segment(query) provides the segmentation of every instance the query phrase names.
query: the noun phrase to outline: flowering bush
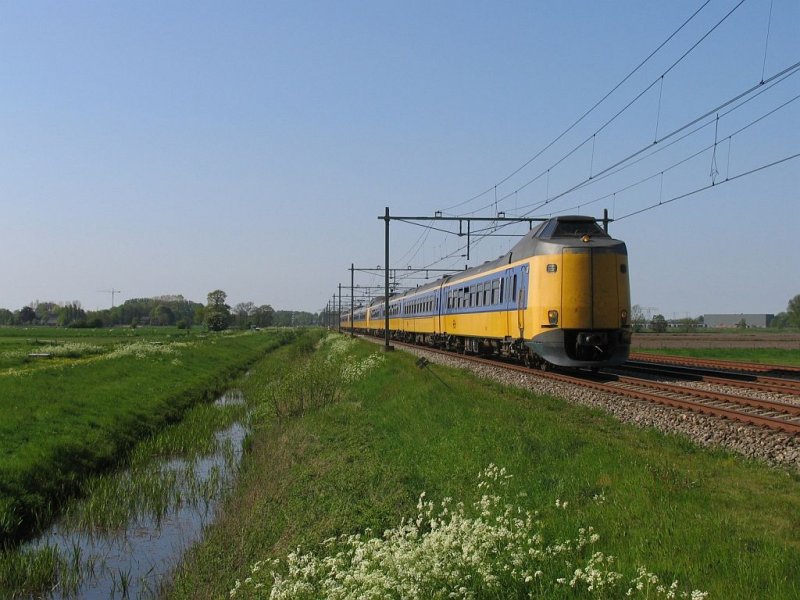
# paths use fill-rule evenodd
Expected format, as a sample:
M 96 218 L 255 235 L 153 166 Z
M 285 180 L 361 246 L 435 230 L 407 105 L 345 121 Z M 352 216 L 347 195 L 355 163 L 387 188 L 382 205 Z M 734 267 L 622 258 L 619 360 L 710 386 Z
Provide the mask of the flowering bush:
M 137 358 L 143 358 L 154 355 L 172 355 L 176 354 L 178 349 L 190 346 L 190 342 L 175 342 L 168 344 L 155 344 L 151 342 L 143 341 L 139 341 L 132 343 L 120 345 L 107 355 L 108 358 L 118 358 L 130 356 Z
M 469 508 L 446 497 L 437 508 L 421 494 L 417 505 L 418 515 L 377 537 L 368 530 L 363 534 L 347 535 L 323 541 L 324 554 L 304 553 L 298 548 L 283 560 L 259 561 L 253 565 L 249 576 L 230 590 L 230 597 L 279 599 L 346 598 L 464 598 L 543 597 L 574 595 L 602 598 L 606 597 L 685 598 L 702 600 L 707 594 L 696 590 L 689 592 L 679 590 L 677 581 L 668 586 L 642 568 L 627 583 L 623 574 L 614 570 L 614 558 L 594 549 L 599 537 L 591 527 L 579 530 L 575 539 L 546 542 L 538 514 L 504 502 L 500 492 L 510 477 L 504 470 L 491 465 L 479 475 L 478 490 L 483 496 Z M 558 502 L 559 508 L 565 508 L 567 503 Z
M 364 359 L 360 360 L 353 358 L 345 361 L 342 367 L 342 377 L 345 383 L 352 384 L 364 377 L 367 372 L 380 365 L 385 361 L 385 356 L 378 353 L 373 353 Z
M 302 361 L 284 375 L 284 377 L 266 387 L 264 396 L 278 419 L 305 414 L 309 410 L 339 401 L 345 393 L 347 385 L 351 385 L 360 379 L 370 370 L 383 363 L 384 356 L 376 352 L 364 359 L 359 359 L 350 354 L 357 341 L 333 333 L 320 341 L 318 348 L 321 352 Z
M 78 358 L 101 354 L 107 351 L 107 347 L 80 342 L 68 342 L 70 343 L 42 345 L 36 348 L 34 352 L 38 354 L 44 354 L 60 358 Z M 31 351 L 27 349 L 6 351 L 0 354 L 5 359 L 24 359 Z

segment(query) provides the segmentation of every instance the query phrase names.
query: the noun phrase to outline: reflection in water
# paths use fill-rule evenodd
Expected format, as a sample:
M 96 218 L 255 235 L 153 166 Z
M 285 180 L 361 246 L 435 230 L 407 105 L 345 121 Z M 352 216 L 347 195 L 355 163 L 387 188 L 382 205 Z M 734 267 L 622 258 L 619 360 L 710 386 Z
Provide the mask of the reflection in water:
M 180 561 L 185 551 L 202 538 L 204 527 L 213 522 L 218 504 L 223 494 L 232 484 L 242 456 L 246 428 L 240 423 L 235 423 L 226 429 L 216 433 L 216 453 L 189 461 L 178 458 L 166 461 L 157 468 L 166 477 L 175 477 L 176 485 L 163 515 L 139 514 L 132 517 L 125 527 L 115 531 L 98 532 L 91 528 L 69 527 L 65 521 L 55 524 L 28 548 L 56 547 L 68 563 L 80 564 L 77 588 L 69 591 L 57 590 L 45 597 L 98 599 L 119 598 L 156 598 L 165 578 Z M 215 402 L 218 407 L 245 403 L 241 392 L 228 392 Z

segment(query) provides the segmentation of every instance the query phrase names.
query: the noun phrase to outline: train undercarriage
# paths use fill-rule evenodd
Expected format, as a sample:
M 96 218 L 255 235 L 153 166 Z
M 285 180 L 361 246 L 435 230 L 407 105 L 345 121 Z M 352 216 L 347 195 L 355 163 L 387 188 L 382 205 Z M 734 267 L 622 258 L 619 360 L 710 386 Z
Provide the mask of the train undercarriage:
M 620 365 L 628 359 L 630 344 L 630 332 L 626 330 L 583 331 L 558 329 L 545 332 L 529 340 L 507 337 L 502 339 L 460 336 L 445 334 L 427 334 L 398 331 L 389 332 L 391 339 L 403 342 L 445 350 L 458 353 L 515 360 L 531 368 L 547 371 L 555 367 L 596 369 L 602 367 Z M 384 330 L 370 330 L 369 333 L 377 337 L 384 337 Z

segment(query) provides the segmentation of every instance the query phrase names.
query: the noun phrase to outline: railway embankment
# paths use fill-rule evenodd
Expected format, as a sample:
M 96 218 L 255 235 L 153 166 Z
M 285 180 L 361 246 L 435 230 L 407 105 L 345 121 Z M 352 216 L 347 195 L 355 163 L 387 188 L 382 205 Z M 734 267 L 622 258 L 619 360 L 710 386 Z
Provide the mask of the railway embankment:
M 221 517 L 180 568 L 168 597 L 255 597 L 271 589 L 281 598 L 303 588 L 312 597 L 333 588 L 347 596 L 346 581 L 363 592 L 410 588 L 407 597 L 430 597 L 444 589 L 461 597 L 516 597 L 532 591 L 541 597 L 622 597 L 630 590 L 634 597 L 702 596 L 793 598 L 800 593 L 795 570 L 799 557 L 800 478 L 793 470 L 777 469 L 718 448 L 710 450 L 685 435 L 672 435 L 647 420 L 624 422 L 598 407 L 565 401 L 562 390 L 521 385 L 519 374 L 503 378 L 465 371 L 462 365 L 426 356 L 431 363 L 418 362 L 420 352 L 381 353 L 373 344 L 334 338 L 338 358 L 325 359 L 326 368 L 299 360 L 291 373 L 251 374 L 249 392 L 260 417 L 253 430 L 237 486 L 226 503 Z M 341 364 L 334 387 L 328 385 L 331 364 Z M 505 549 L 482 553 L 481 547 Z

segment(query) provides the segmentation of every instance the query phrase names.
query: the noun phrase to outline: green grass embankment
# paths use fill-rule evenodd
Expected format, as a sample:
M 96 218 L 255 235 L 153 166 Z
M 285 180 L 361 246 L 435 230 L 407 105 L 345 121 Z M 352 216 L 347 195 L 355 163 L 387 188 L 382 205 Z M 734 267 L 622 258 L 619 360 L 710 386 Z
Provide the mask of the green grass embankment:
M 800 350 L 760 348 L 649 348 L 637 351 L 637 352 L 703 359 L 713 359 L 756 363 L 770 365 L 800 366 Z
M 123 459 L 134 443 L 168 423 L 177 420 L 186 408 L 199 401 L 212 398 L 231 378 L 269 350 L 283 343 L 284 333 L 267 332 L 197 337 L 192 339 L 134 340 L 123 339 L 99 352 L 77 345 L 76 356 L 63 356 L 44 363 L 25 364 L 0 371 L 0 545 L 8 545 L 20 537 L 39 529 L 50 520 L 62 502 L 75 493 L 87 475 L 108 469 Z
M 320 554 L 332 551 L 322 541 L 371 529 L 375 536 L 418 514 L 417 501 L 422 492 L 436 504 L 447 497 L 470 506 L 484 493 L 476 487 L 478 473 L 494 463 L 513 475 L 505 492 L 508 503 L 538 513 L 547 543 L 576 538 L 577 530 L 592 526 L 601 539 L 589 549 L 617 557 L 613 566 L 629 583 L 641 565 L 667 583 L 679 579 L 682 590 L 707 590 L 715 598 L 796 598 L 800 593 L 797 566 L 800 562 L 800 477 L 752 463 L 726 453 L 704 451 L 688 441 L 619 423 L 605 414 L 556 399 L 480 380 L 465 372 L 432 365 L 433 373 L 414 367 L 415 357 L 396 351 L 349 388 L 340 402 L 276 423 L 267 404 L 261 408 L 262 422 L 253 434 L 240 479 L 222 517 L 179 570 L 170 598 L 225 598 L 238 580 L 254 577 L 236 596 L 252 597 L 254 581 L 270 583 L 268 562 L 256 575 L 251 568 L 258 561 L 282 558 L 298 547 Z M 528 589 L 542 597 L 594 597 L 599 592 L 576 592 L 568 583 L 576 564 L 557 566 L 567 574 L 565 582 L 533 580 Z M 274 362 L 254 369 L 245 392 L 252 398 L 270 399 L 262 390 L 282 373 Z M 475 592 L 478 598 L 528 597 L 518 588 Z M 375 352 L 375 346 L 360 342 L 355 354 L 364 357 Z

